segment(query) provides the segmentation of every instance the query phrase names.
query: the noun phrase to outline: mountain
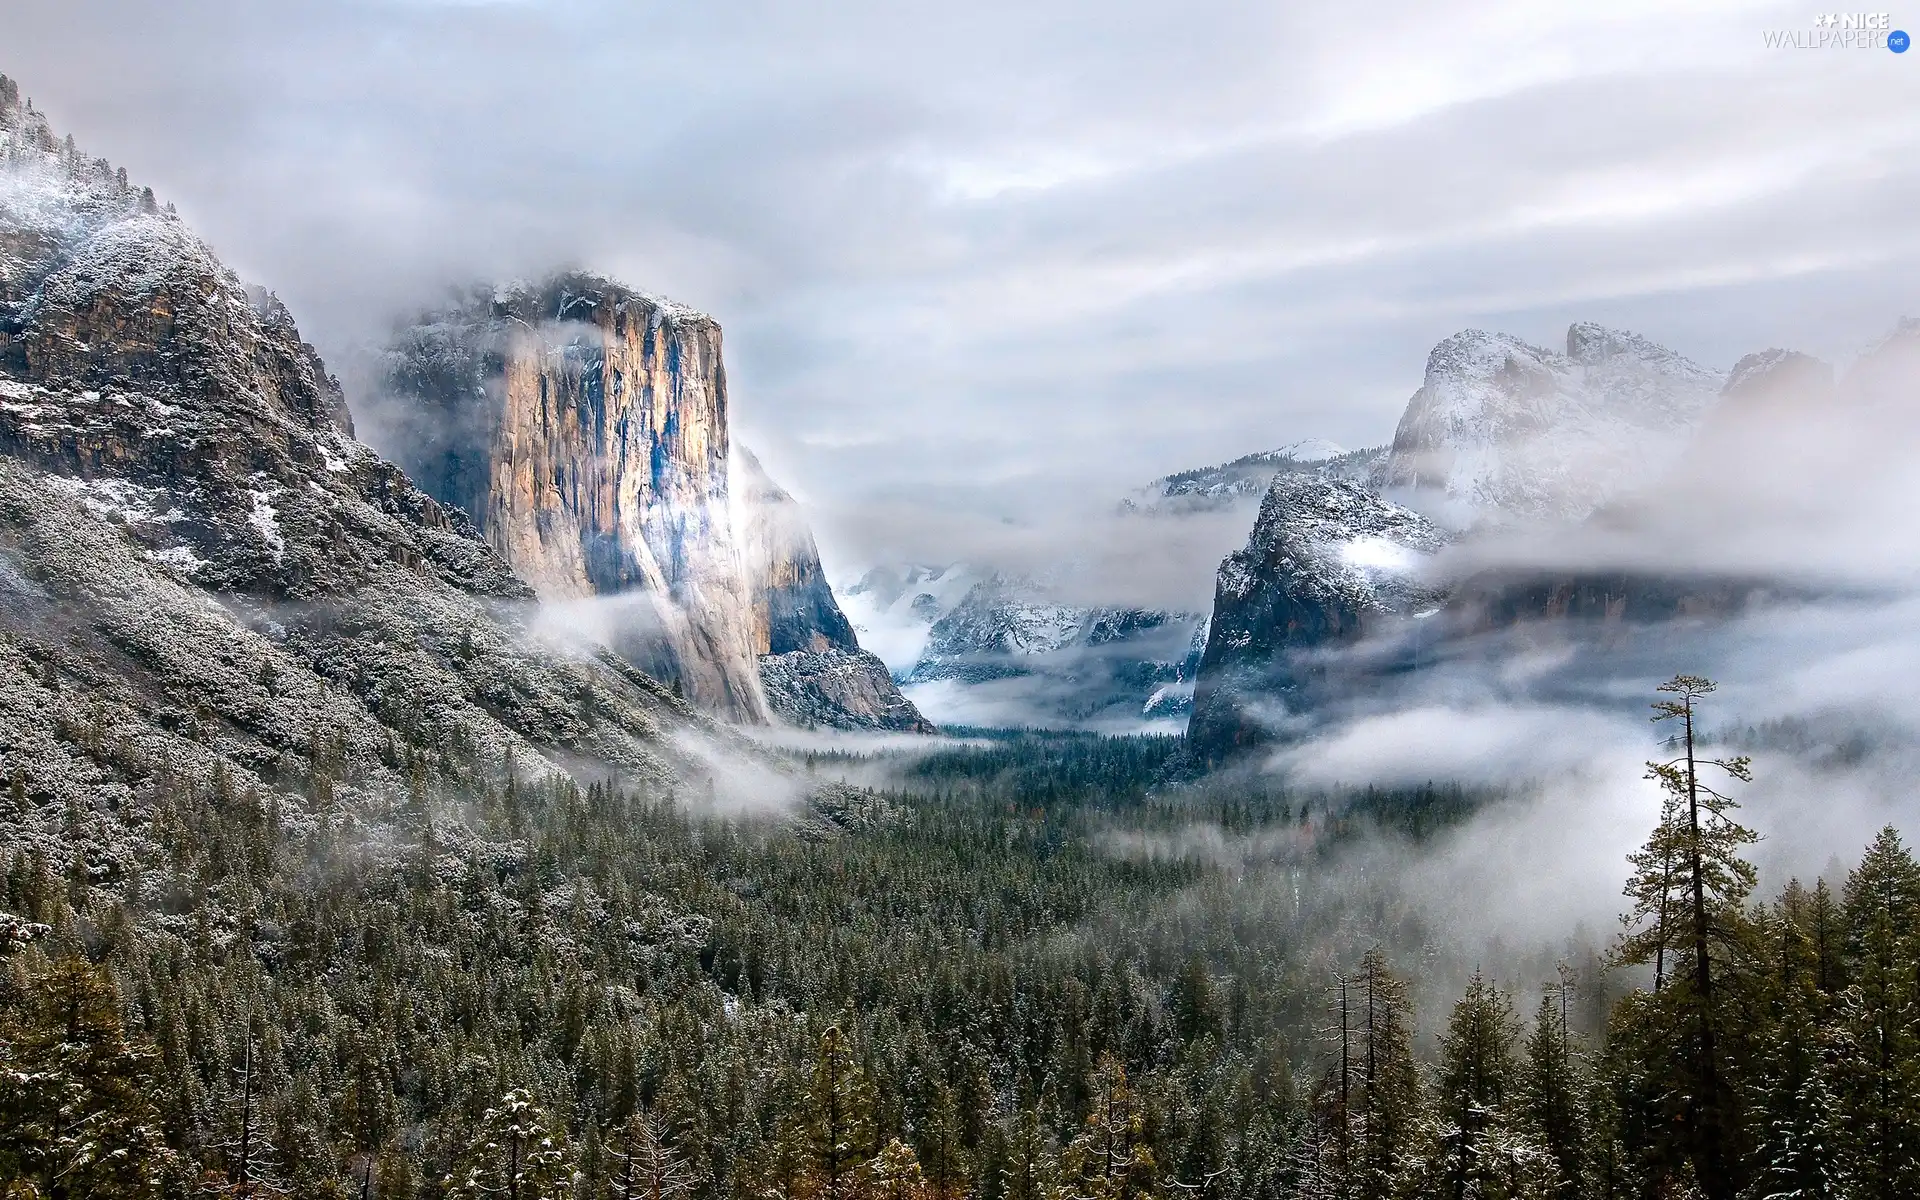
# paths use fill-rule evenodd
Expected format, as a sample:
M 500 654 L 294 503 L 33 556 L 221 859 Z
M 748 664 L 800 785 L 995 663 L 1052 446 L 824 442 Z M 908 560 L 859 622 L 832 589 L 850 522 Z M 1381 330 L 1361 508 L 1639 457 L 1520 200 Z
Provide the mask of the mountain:
M 703 314 L 585 273 L 565 273 L 544 281 L 478 291 L 398 332 L 386 357 L 389 439 L 397 461 L 435 498 L 470 515 L 484 536 L 550 603 L 570 606 L 627 660 L 681 689 L 696 705 L 732 720 L 758 725 L 775 716 L 804 723 L 912 729 L 926 727 L 871 656 L 864 656 L 824 577 L 799 507 L 730 438 L 720 325 Z M 784 659 L 769 673 L 761 665 L 769 656 Z M 778 684 L 770 698 L 762 675 Z
M 1436 345 L 1387 451 L 1367 475 L 1335 480 L 1296 472 L 1275 478 L 1247 547 L 1221 565 L 1207 649 L 1200 668 L 1188 738 L 1196 759 L 1213 764 L 1309 723 L 1316 708 L 1409 666 L 1408 654 L 1540 620 L 1662 621 L 1685 615 L 1736 612 L 1763 594 L 1754 580 L 1734 574 L 1686 575 L 1622 567 L 1482 568 L 1448 579 L 1434 558 L 1466 529 L 1470 546 L 1483 551 L 1518 531 L 1628 521 L 1647 487 L 1680 473 L 1701 437 L 1759 364 L 1730 379 L 1636 335 L 1581 322 L 1569 328 L 1564 355 L 1503 334 L 1466 330 Z
M 1423 382 L 1406 407 L 1376 483 L 1462 526 L 1488 521 L 1579 519 L 1668 467 L 1719 394 L 1726 377 L 1634 334 L 1578 322 L 1567 333 L 1565 354 L 1545 349 L 1508 335 L 1467 329 L 1439 343 L 1429 355 Z
M 1438 524 L 1353 482 L 1301 473 L 1279 475 L 1267 493 L 1246 547 L 1229 556 L 1220 568 L 1204 652 L 1199 667 L 1188 736 L 1194 756 L 1211 765 L 1267 739 L 1296 712 L 1310 706 L 1338 663 L 1324 651 L 1348 647 L 1397 618 L 1432 616 L 1447 594 L 1433 574 L 1433 558 L 1451 538 Z
M 762 687 L 771 710 L 784 721 L 796 725 L 930 733 L 935 729 L 900 692 L 885 662 L 860 647 L 854 628 L 842 611 L 825 576 L 812 535 L 798 503 L 767 475 L 751 452 L 736 444 L 732 486 L 747 592 L 752 599 L 751 630 Z
M 60 840 L 98 881 L 125 878 L 153 821 L 183 794 L 269 807 L 287 829 L 340 828 L 442 789 L 472 795 L 514 781 L 619 777 L 661 792 L 706 773 L 684 740 L 728 737 L 616 655 L 547 638 L 530 588 L 459 509 L 438 503 L 356 439 L 340 388 L 277 299 L 248 288 L 152 193 L 60 140 L 0 77 L 0 658 L 10 683 L 0 694 L 0 773 L 10 779 L 12 817 L 0 830 L 12 848 Z M 153 887 L 188 886 L 155 876 Z

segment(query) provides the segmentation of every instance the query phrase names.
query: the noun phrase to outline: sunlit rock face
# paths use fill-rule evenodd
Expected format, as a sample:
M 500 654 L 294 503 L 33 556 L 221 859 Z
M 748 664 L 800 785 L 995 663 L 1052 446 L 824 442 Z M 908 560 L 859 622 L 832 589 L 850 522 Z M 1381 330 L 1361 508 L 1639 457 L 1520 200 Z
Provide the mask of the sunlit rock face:
M 480 293 L 401 332 L 388 357 L 386 380 L 394 404 L 395 456 L 429 493 L 471 515 L 485 537 L 547 601 L 564 602 L 619 595 L 624 599 L 606 627 L 610 643 L 647 672 L 678 685 L 692 702 L 735 721 L 764 722 L 768 713 L 759 683 L 751 600 L 741 564 L 729 493 L 730 448 L 720 327 L 710 317 L 589 275 L 568 274 L 543 282 Z
M 751 452 L 736 444 L 733 464 L 734 512 L 751 611 L 750 625 L 764 693 L 774 716 L 802 728 L 823 726 L 877 731 L 932 732 L 933 728 L 901 693 L 882 659 L 861 649 L 854 630 L 834 596 L 800 504 L 768 476 Z

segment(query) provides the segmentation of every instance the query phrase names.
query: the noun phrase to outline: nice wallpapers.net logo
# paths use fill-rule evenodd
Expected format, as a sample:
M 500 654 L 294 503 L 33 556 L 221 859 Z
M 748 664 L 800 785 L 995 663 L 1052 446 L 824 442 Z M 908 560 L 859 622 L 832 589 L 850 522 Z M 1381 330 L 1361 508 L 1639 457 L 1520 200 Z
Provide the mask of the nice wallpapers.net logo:
M 1815 50 L 1888 50 L 1894 53 L 1905 53 L 1911 44 L 1907 31 L 1893 28 L 1891 14 L 1862 12 L 1846 13 L 1824 13 L 1815 14 L 1811 29 L 1797 30 L 1776 29 L 1764 31 L 1765 43 L 1769 48 Z

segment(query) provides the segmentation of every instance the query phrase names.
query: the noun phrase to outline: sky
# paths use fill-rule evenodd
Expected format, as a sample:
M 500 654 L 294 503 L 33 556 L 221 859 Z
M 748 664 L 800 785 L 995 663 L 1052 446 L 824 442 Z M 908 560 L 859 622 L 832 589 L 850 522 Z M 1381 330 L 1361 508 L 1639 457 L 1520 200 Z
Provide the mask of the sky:
M 1435 342 L 1464 326 L 1500 329 L 1552 346 L 1578 318 L 1632 329 L 1722 370 L 1747 351 L 1789 345 L 1843 363 L 1904 314 L 1920 314 L 1920 52 L 1768 49 L 1768 30 L 1813 31 L 1806 7 L 1739 3 L 1472 4 L 1052 3 L 677 3 L 174 0 L 1 0 L 0 67 L 85 148 L 156 188 L 242 275 L 275 289 L 342 374 L 388 327 L 459 282 L 582 265 L 714 313 L 724 325 L 736 431 L 805 503 L 836 578 L 869 561 L 953 559 L 1035 513 L 1120 494 L 1151 477 L 1318 435 L 1351 446 L 1386 442 Z

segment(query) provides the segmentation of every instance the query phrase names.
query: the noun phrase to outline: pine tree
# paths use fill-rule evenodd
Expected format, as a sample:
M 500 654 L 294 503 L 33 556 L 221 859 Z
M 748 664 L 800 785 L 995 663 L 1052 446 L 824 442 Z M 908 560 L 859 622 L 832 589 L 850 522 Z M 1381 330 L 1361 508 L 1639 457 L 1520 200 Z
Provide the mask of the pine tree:
M 1405 983 L 1389 970 L 1383 950 L 1376 946 L 1365 955 L 1354 980 L 1359 1012 L 1354 1027 L 1359 1040 L 1356 1084 L 1350 1101 L 1351 1155 L 1347 1175 L 1352 1194 L 1362 1200 L 1385 1200 L 1395 1194 L 1416 1150 L 1422 1116 L 1419 1081 L 1411 1043 L 1412 1012 Z
M 917 1157 L 912 1148 L 894 1137 L 869 1164 L 870 1194 L 874 1200 L 929 1200 L 929 1188 Z
M 1581 1195 L 1587 1176 L 1589 1144 L 1589 1118 L 1584 1097 L 1588 1087 L 1572 1045 L 1568 1014 L 1572 986 L 1563 975 L 1562 981 L 1543 995 L 1525 1049 L 1518 1103 L 1522 1124 L 1551 1163 L 1549 1193 L 1564 1200 Z
M 1816 905 L 1797 881 L 1792 881 L 1764 921 L 1762 937 L 1769 963 L 1765 983 L 1765 1025 L 1749 1113 L 1755 1173 L 1747 1194 L 1757 1200 L 1829 1200 L 1841 1195 L 1837 1166 L 1836 1102 L 1828 1081 L 1827 1035 L 1819 1021 L 1828 1004 L 1817 983 L 1822 968 L 1815 939 Z
M 1678 675 L 1657 690 L 1678 698 L 1655 701 L 1655 721 L 1679 720 L 1682 731 L 1671 741 L 1682 753 L 1669 761 L 1648 763 L 1648 775 L 1665 793 L 1661 822 L 1641 852 L 1633 857 L 1634 872 L 1625 890 L 1634 907 L 1623 919 L 1626 929 L 1613 957 L 1617 963 L 1654 965 L 1657 983 L 1666 983 L 1650 1016 L 1665 1015 L 1673 1020 L 1644 1022 L 1642 1031 L 1681 1041 L 1671 1059 L 1670 1094 L 1684 1098 L 1679 1148 L 1708 1200 L 1730 1200 L 1738 1190 L 1739 1165 L 1737 1099 L 1729 1069 L 1728 1027 L 1722 1011 L 1730 999 L 1725 993 L 1746 932 L 1743 904 L 1755 884 L 1755 871 L 1740 853 L 1758 837 L 1729 816 L 1738 804 L 1702 779 L 1702 768 L 1713 767 L 1739 782 L 1752 779 L 1748 758 L 1702 759 L 1697 747 L 1696 704 L 1716 686 L 1702 677 Z
M 570 1157 L 562 1139 L 552 1131 L 526 1091 L 514 1088 L 484 1112 L 474 1139 L 470 1141 L 458 1170 L 443 1181 L 442 1187 L 449 1200 L 479 1200 L 490 1197 L 503 1197 L 507 1200 L 564 1200 L 572 1195 L 573 1172 Z
M 1044 1126 L 1038 1108 L 1029 1103 L 1014 1118 L 1007 1142 L 1000 1184 L 1004 1200 L 1044 1200 L 1052 1194 L 1054 1164 Z
M 1100 1057 L 1089 1080 L 1089 1111 L 1082 1129 L 1061 1153 L 1060 1180 L 1054 1193 L 1057 1200 L 1135 1200 L 1157 1194 L 1156 1164 L 1145 1138 L 1144 1115 L 1128 1081 L 1124 1067 L 1111 1055 Z
M 611 1194 L 618 1200 L 673 1200 L 688 1193 L 693 1183 L 693 1174 L 684 1157 L 665 1143 L 658 1123 L 648 1114 L 636 1113 L 620 1128 L 610 1152 L 614 1168 L 609 1172 Z
M 1841 1001 L 1840 1024 L 1845 1043 L 1838 1086 L 1847 1137 L 1843 1157 L 1847 1185 L 1861 1200 L 1885 1200 L 1910 1195 L 1920 1175 L 1920 869 L 1894 829 L 1884 829 L 1848 878 L 1844 892 L 1849 985 Z
M 873 1151 L 872 1089 L 853 1051 L 851 1041 L 838 1026 L 831 1026 L 820 1036 L 809 1097 L 811 1110 L 813 1161 L 824 1200 L 847 1200 L 862 1193 L 866 1182 L 867 1162 Z
M 1513 1050 L 1520 1033 L 1508 995 L 1476 973 L 1454 1009 L 1441 1043 L 1441 1062 L 1432 1112 L 1432 1146 L 1424 1173 L 1426 1186 L 1449 1200 L 1532 1195 L 1545 1159 L 1514 1118 L 1520 1084 Z
M 25 1195 L 67 1200 L 177 1196 L 187 1190 L 188 1166 L 164 1141 L 159 1114 L 152 1103 L 154 1052 L 126 1036 L 113 983 L 83 957 L 62 955 L 32 985 L 33 1006 L 22 1021 L 0 1031 L 0 1178 L 24 1180 L 31 1189 Z

